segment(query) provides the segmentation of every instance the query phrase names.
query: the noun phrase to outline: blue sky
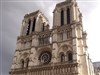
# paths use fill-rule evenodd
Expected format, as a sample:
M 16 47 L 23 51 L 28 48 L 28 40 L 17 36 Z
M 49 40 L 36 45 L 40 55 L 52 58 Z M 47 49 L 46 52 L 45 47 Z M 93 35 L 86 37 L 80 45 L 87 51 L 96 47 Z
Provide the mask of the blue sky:
M 58 3 L 63 1 L 65 0 L 2 0 L 4 1 L 0 2 L 1 7 L 0 8 L 0 35 L 1 33 L 0 42 L 0 60 L 0 67 L 2 71 L 1 75 L 8 75 L 9 70 L 10 72 L 10 66 L 11 68 L 12 61 L 16 47 L 16 44 L 17 36 L 19 36 L 21 27 L 22 20 L 25 14 L 32 12 L 33 12 L 39 9 L 46 15 L 49 20 L 50 25 L 52 26 L 53 17 L 53 13 L 52 13 L 54 8 L 55 8 L 56 3 Z M 87 36 L 88 51 L 93 62 L 98 61 L 100 61 L 100 49 L 99 45 L 100 41 L 100 23 L 100 1 L 98 0 L 77 0 L 78 2 L 79 7 L 81 12 L 82 12 L 83 18 L 83 24 L 84 30 L 86 30 L 88 35 Z

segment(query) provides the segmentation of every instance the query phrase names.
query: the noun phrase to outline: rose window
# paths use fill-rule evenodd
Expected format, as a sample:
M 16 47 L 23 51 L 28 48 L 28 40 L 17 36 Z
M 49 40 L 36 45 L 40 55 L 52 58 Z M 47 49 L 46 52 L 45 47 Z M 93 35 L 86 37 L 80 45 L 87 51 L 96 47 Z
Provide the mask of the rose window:
M 42 52 L 39 57 L 40 62 L 43 64 L 48 64 L 51 60 L 51 53 L 47 51 L 43 52 Z

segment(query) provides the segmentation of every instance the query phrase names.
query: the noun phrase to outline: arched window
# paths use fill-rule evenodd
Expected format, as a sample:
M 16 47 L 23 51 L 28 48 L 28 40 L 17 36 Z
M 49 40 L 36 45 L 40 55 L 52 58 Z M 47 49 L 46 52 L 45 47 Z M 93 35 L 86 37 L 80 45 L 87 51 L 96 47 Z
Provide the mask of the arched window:
M 68 62 L 72 62 L 73 61 L 73 57 L 72 52 L 68 52 Z
M 28 24 L 27 31 L 26 35 L 29 35 L 30 28 L 31 22 L 31 20 L 29 20 Z
M 71 9 L 67 8 L 67 24 L 70 24 L 70 10 Z
M 32 28 L 32 32 L 36 31 L 35 30 L 35 25 L 36 21 L 35 17 L 33 23 Z
M 62 9 L 61 14 L 61 26 L 65 25 L 64 24 L 64 11 Z
M 27 58 L 26 61 L 26 68 L 28 68 L 29 64 L 29 58 Z
M 21 68 L 24 68 L 24 60 L 22 58 L 21 63 Z
M 65 61 L 65 57 L 64 53 L 60 53 L 60 61 L 63 62 Z

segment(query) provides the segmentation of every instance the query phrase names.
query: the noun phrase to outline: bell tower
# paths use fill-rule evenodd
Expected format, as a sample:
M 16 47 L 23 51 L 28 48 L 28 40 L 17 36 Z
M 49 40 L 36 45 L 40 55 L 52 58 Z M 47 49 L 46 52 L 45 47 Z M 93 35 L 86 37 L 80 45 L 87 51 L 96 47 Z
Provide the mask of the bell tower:
M 82 14 L 79 9 L 77 4 L 76 0 L 64 0 L 66 1 L 56 4 L 55 8 L 53 12 L 53 25 L 52 29 L 49 29 L 49 25 L 48 20 L 43 13 L 39 10 L 25 15 L 23 20 L 22 22 L 22 26 L 20 36 L 18 36 L 17 41 L 17 45 L 11 68 L 10 75 L 94 75 L 94 71 L 92 63 L 88 53 L 87 50 L 86 38 L 87 34 L 83 29 L 82 18 Z
M 45 37 L 45 41 L 44 38 L 43 40 L 44 34 L 40 33 L 43 32 L 48 31 L 49 29 L 49 27 L 48 20 L 40 10 L 38 10 L 32 13 L 28 14 L 25 15 L 23 20 L 22 22 L 22 26 L 20 36 L 18 36 L 17 40 L 17 44 L 15 45 L 17 45 L 15 53 L 13 60 L 13 62 L 11 68 L 13 70 L 18 69 L 22 69 L 21 71 L 25 69 L 27 69 L 32 66 L 39 65 L 38 57 L 39 57 L 38 55 L 36 59 L 35 55 L 36 57 L 36 53 L 40 53 L 38 52 L 37 51 L 37 46 L 38 48 L 41 44 L 45 44 L 49 43 L 48 37 Z
M 70 24 L 76 21 L 78 22 L 80 19 L 79 15 L 80 17 L 81 15 L 79 8 L 78 8 L 76 0 L 67 0 L 63 2 L 57 4 L 53 12 L 54 14 L 53 19 L 54 17 L 53 22 L 54 20 L 53 24 L 53 27 L 66 25 L 69 24 Z
M 33 13 L 27 14 L 25 15 L 23 20 L 22 23 L 21 34 L 19 35 L 23 36 L 27 35 L 25 36 L 32 34 L 34 32 L 40 32 L 44 30 L 44 27 L 45 29 L 48 24 L 48 21 L 46 17 L 39 11 L 41 10 L 39 10 Z
M 51 52 L 54 53 L 55 59 L 54 57 L 54 62 L 60 62 L 64 63 L 64 62 L 72 64 L 72 65 L 76 63 L 78 64 L 77 66 L 77 70 L 78 74 L 76 75 L 93 75 L 94 73 L 92 72 L 93 70 L 93 65 L 88 65 L 93 63 L 91 61 L 91 59 L 90 61 L 89 55 L 87 51 L 87 47 L 86 40 L 87 33 L 84 31 L 83 30 L 82 18 L 82 14 L 79 9 L 77 4 L 76 0 L 66 0 L 66 1 L 56 4 L 56 6 L 53 12 L 53 30 L 54 28 L 53 33 L 53 49 L 56 49 Z M 71 66 L 70 68 L 72 68 Z M 92 68 L 90 68 L 91 66 Z M 73 73 L 72 75 L 74 75 Z

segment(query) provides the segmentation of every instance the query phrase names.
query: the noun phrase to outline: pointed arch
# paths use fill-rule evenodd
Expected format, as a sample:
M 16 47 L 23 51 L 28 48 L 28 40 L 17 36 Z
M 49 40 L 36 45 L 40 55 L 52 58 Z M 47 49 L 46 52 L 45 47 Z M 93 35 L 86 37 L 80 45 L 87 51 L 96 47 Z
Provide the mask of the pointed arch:
M 68 62 L 72 62 L 73 60 L 73 55 L 71 51 L 69 51 L 67 52 L 68 58 Z
M 23 59 L 21 59 L 21 66 L 22 70 L 24 67 L 24 63 L 25 63 Z
M 35 31 L 36 19 L 37 18 L 34 18 L 32 26 L 32 32 L 34 32 Z
M 26 61 L 26 68 L 28 68 L 29 64 L 29 58 L 27 58 Z
M 70 24 L 70 10 L 71 9 L 67 8 L 67 24 Z
M 59 54 L 63 48 L 63 51 L 73 50 L 72 46 L 69 44 L 64 44 L 60 45 L 57 53 Z
M 22 54 L 23 58 L 25 58 L 30 54 L 26 52 L 25 52 Z
M 65 25 L 64 24 L 64 12 L 65 11 L 61 10 L 61 26 Z
M 61 52 L 60 55 L 60 62 L 65 62 L 65 56 L 63 52 Z

